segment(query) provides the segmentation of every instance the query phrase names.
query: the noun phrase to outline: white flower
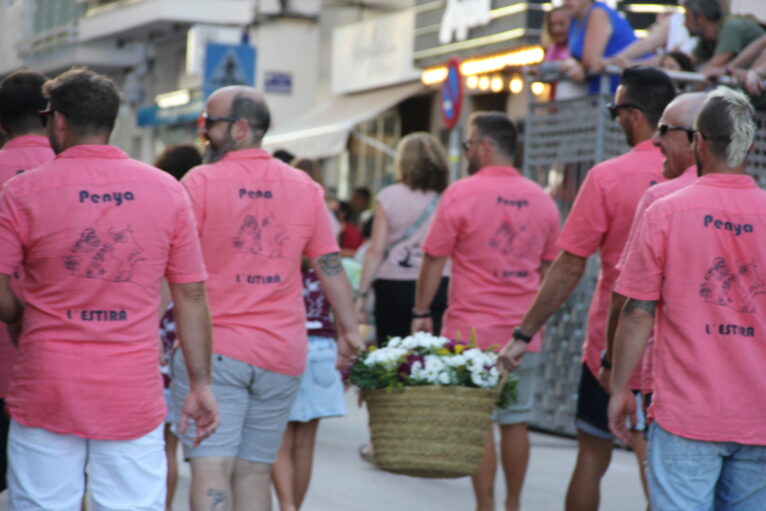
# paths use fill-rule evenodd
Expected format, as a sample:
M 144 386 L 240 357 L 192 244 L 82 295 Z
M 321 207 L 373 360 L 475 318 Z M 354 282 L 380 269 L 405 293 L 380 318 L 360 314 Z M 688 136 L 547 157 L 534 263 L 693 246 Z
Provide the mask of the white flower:
M 493 366 L 488 370 L 484 368 L 476 368 L 471 371 L 471 381 L 477 386 L 484 389 L 490 389 L 495 387 L 499 380 L 499 372 L 497 368 Z
M 370 366 L 376 364 L 380 364 L 390 369 L 395 367 L 398 363 L 401 357 L 407 353 L 406 349 L 394 347 L 386 347 L 371 352 L 364 361 L 365 365 Z
M 444 363 L 450 367 L 457 368 L 465 366 L 467 362 L 466 358 L 461 354 L 457 355 L 447 356 L 443 358 Z

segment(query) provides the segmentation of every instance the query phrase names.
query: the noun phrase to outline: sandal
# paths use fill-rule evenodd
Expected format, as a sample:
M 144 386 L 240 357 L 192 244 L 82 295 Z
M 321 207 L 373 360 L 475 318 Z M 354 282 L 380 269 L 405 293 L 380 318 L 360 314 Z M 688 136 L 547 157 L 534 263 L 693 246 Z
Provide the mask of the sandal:
M 360 446 L 358 451 L 361 459 L 369 463 L 374 465 L 375 463 L 373 448 L 371 444 L 367 443 Z

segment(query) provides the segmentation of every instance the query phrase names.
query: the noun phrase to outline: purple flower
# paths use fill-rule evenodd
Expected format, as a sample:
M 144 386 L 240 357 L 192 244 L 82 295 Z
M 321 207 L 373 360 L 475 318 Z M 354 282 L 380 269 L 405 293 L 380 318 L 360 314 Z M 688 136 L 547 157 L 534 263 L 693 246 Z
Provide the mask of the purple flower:
M 406 356 L 405 361 L 400 364 L 397 370 L 397 376 L 402 380 L 410 376 L 412 367 L 416 361 L 422 364 L 424 361 L 424 357 L 420 355 L 412 353 Z

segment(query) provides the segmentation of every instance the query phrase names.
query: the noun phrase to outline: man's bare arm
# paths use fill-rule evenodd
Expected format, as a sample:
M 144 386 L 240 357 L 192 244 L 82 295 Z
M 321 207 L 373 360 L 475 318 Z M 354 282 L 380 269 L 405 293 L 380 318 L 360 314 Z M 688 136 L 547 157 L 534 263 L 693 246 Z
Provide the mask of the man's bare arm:
M 571 294 L 584 272 L 587 259 L 562 250 L 547 271 L 541 287 L 537 294 L 532 306 L 526 314 L 519 326 L 524 334 L 531 336 L 541 329 L 547 320 L 555 313 Z
M 415 310 L 419 312 L 425 312 L 429 310 L 440 284 L 447 257 L 438 257 L 425 252 L 416 284 L 415 301 Z
M 612 433 L 625 442 L 629 442 L 630 438 L 626 422 L 630 418 L 635 420 L 636 410 L 636 404 L 629 387 L 630 378 L 642 355 L 653 326 L 657 301 L 647 301 L 628 299 L 623 308 L 615 336 L 614 366 L 611 383 L 611 391 L 608 409 L 609 426 Z
M 362 348 L 363 344 L 359 336 L 358 325 L 355 313 L 352 292 L 350 283 L 342 265 L 339 252 L 335 252 L 310 259 L 311 265 L 320 281 L 324 292 L 331 304 L 339 330 L 339 365 L 344 367 L 349 364 L 358 350 Z
M 617 329 L 624 305 L 627 301 L 627 297 L 618 293 L 613 292 L 610 298 L 607 321 L 606 338 L 605 347 L 606 345 L 606 361 L 611 363 L 614 355 L 614 340 Z
M 212 392 L 211 366 L 212 330 L 210 314 L 204 282 L 182 283 L 170 283 L 170 290 L 173 298 L 176 326 L 189 377 L 190 390 L 184 401 L 179 432 L 185 432 L 190 417 L 195 420 L 196 435 L 194 441 L 195 445 L 211 434 L 217 426 L 219 421 L 217 404 Z
M 631 376 L 643 354 L 644 349 L 652 330 L 657 302 L 631 299 L 627 299 L 621 313 L 614 340 L 614 365 L 612 377 L 612 389 L 616 393 L 628 390 Z

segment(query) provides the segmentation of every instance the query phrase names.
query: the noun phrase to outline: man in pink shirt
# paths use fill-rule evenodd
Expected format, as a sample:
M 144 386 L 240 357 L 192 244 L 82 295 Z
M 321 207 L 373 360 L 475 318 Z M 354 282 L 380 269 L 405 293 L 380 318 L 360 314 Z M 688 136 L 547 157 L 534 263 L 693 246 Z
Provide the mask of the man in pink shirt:
M 42 94 L 42 88 L 45 78 L 42 74 L 31 71 L 17 71 L 5 78 L 0 85 L 0 129 L 10 138 L 0 152 L 0 186 L 16 175 L 53 159 L 54 155 L 37 112 L 44 109 L 47 101 Z M 4 412 L 5 406 L 5 398 L 10 382 L 12 365 L 16 357 L 16 351 L 8 335 L 6 325 L 0 325 L 0 493 L 6 489 L 7 448 L 7 436 L 10 423 L 9 418 Z M 12 284 L 14 292 L 18 294 L 18 287 L 14 280 Z
M 642 218 L 647 208 L 657 200 L 670 194 L 692 183 L 697 177 L 697 172 L 692 145 L 694 121 L 708 94 L 700 92 L 679 94 L 664 111 L 652 140 L 663 154 L 663 175 L 668 181 L 651 187 L 645 191 L 639 202 L 625 247 L 616 268 L 620 273 L 635 241 Z M 613 291 L 610 302 L 607 329 L 607 346 L 599 376 L 600 382 L 604 388 L 610 388 L 611 371 L 614 349 L 614 335 L 622 308 L 627 298 Z M 647 349 L 641 371 L 641 389 L 643 393 L 650 394 L 651 390 L 649 366 L 651 350 Z
M 502 113 L 475 113 L 469 120 L 468 138 L 463 144 L 471 176 L 453 184 L 444 192 L 423 247 L 424 257 L 416 286 L 413 331 L 432 331 L 430 308 L 440 283 L 447 257 L 453 262 L 447 309 L 441 335 L 466 341 L 475 334 L 477 344 L 484 349 L 505 344 L 534 297 L 545 269 L 556 256 L 555 242 L 559 231 L 559 212 L 554 202 L 539 185 L 524 177 L 511 165 L 516 148 L 517 132 L 511 120 Z M 528 339 L 530 354 L 519 372 L 519 394 L 517 402 L 507 408 L 497 410 L 494 419 L 501 429 L 501 452 L 507 490 L 506 510 L 519 510 L 521 493 L 529 456 L 529 442 L 526 424 L 530 420 L 534 397 L 534 376 L 541 339 L 540 335 Z M 490 428 L 484 459 L 473 481 L 478 511 L 495 510 L 493 489 L 496 469 L 494 434 Z
M 576 422 L 578 443 L 578 457 L 566 497 L 567 511 L 596 510 L 600 499 L 600 481 L 609 466 L 613 442 L 607 421 L 608 394 L 599 384 L 597 378 L 605 345 L 607 310 L 616 274 L 615 268 L 627 239 L 637 204 L 643 191 L 662 180 L 662 154 L 650 141 L 663 110 L 676 94 L 673 83 L 661 70 L 638 67 L 625 70 L 615 96 L 615 103 L 609 107 L 610 113 L 620 124 L 632 149 L 626 154 L 598 164 L 588 173 L 565 224 L 558 245 L 562 250 L 551 267 L 533 305 L 520 324 L 520 334 L 502 350 L 501 360 L 508 368 L 515 368 L 520 363 L 527 346 L 523 339 L 536 333 L 570 295 L 584 272 L 587 258 L 599 251 L 601 270 L 589 312 L 587 336 L 583 348 L 583 368 L 577 400 Z M 634 434 L 636 443 L 644 440 L 640 434 Z M 635 389 L 640 389 L 640 381 L 634 380 Z
M 654 354 L 654 395 L 652 405 L 654 419 L 649 432 L 648 476 L 653 509 L 762 509 L 766 500 L 766 385 L 763 368 L 766 363 L 766 345 L 763 341 L 766 330 L 766 239 L 760 235 L 766 230 L 766 194 L 745 171 L 745 159 L 754 142 L 756 127 L 753 108 L 744 94 L 723 87 L 711 92 L 695 122 L 694 151 L 700 178 L 692 184 L 654 203 L 645 213 L 638 236 L 615 289 L 627 298 L 618 327 L 609 416 L 610 427 L 620 439 L 626 437 L 625 420 L 636 410 L 629 392 L 629 378 L 640 358 L 652 326 L 656 323 Z
M 193 169 L 181 180 L 191 198 L 209 277 L 208 286 L 213 316 L 213 389 L 221 406 L 221 428 L 201 447 L 192 446 L 190 434 L 182 436 L 186 456 L 191 459 L 192 477 L 191 500 L 193 509 L 271 509 L 270 473 L 306 363 L 307 351 L 306 313 L 302 296 L 301 257 L 308 257 L 334 310 L 338 328 L 340 365 L 346 365 L 362 343 L 359 338 L 350 285 L 343 270 L 321 187 L 304 173 L 272 157 L 259 147 L 270 123 L 269 110 L 261 95 L 250 87 L 227 87 L 217 91 L 207 100 L 203 133 L 209 143 L 206 161 L 211 163 Z M 186 376 L 177 356 L 172 385 L 174 401 L 185 392 Z
M 0 321 L 23 322 L 7 404 L 11 416 L 8 477 L 10 509 L 80 510 L 86 465 L 95 509 L 163 510 L 165 502 L 165 464 L 162 429 L 166 413 L 158 364 L 157 319 L 162 277 L 168 279 L 176 305 L 177 321 L 194 384 L 184 402 L 182 425 L 192 416 L 197 424 L 197 442 L 217 426 L 217 409 L 210 385 L 210 322 L 203 281 L 206 277 L 189 201 L 180 185 L 170 175 L 131 159 L 120 149 L 107 145 L 119 106 L 119 94 L 112 80 L 84 69 L 73 69 L 44 84 L 44 93 L 50 103 L 41 116 L 57 159 L 12 178 L 3 186 L 0 205 Z M 19 266 L 23 271 L 23 304 L 9 286 L 10 277 Z

